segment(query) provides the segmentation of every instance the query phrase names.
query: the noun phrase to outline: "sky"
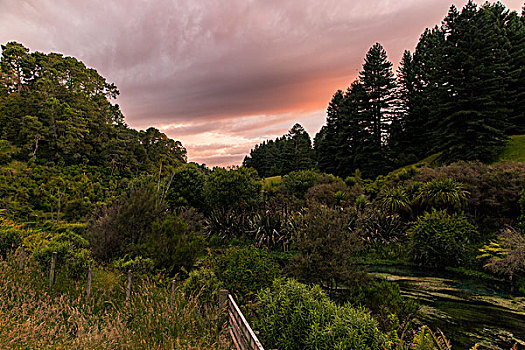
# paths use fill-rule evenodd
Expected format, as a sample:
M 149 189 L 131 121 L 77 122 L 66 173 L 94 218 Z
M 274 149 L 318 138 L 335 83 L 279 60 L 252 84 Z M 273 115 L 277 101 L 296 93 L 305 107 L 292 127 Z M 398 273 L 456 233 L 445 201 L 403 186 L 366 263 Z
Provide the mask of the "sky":
M 368 48 L 379 41 L 388 52 L 390 60 L 397 66 L 404 49 L 413 50 L 423 29 L 439 24 L 452 4 L 462 8 L 467 0 L 149 0 L 0 0 L 0 43 L 19 41 L 32 51 L 57 52 L 78 58 L 117 85 L 121 93 L 117 100 L 129 126 L 140 130 L 153 125 L 172 138 L 182 141 L 188 152 L 188 159 L 211 166 L 239 165 L 256 143 L 283 135 L 298 121 L 313 137 L 325 121 L 326 108 L 334 92 L 347 87 L 357 76 Z M 521 10 L 524 0 L 502 0 L 511 10 Z

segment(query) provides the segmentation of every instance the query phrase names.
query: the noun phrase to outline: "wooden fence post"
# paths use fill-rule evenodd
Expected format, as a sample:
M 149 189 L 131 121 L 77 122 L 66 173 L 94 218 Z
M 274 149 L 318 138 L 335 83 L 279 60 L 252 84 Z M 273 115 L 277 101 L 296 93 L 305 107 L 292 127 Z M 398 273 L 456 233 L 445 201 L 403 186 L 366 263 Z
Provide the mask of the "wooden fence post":
M 92 270 L 92 261 L 89 262 L 88 273 L 87 290 L 87 296 L 89 299 L 91 290 Z
M 130 300 L 131 292 L 131 284 L 132 274 L 131 270 L 128 270 L 128 275 L 126 291 L 126 301 L 128 301 Z
M 25 245 L 22 245 L 21 247 L 21 251 L 20 262 L 19 267 L 20 271 L 23 271 L 24 267 L 24 261 L 25 249 Z
M 51 265 L 50 270 L 49 286 L 50 288 L 54 285 L 55 279 L 55 270 L 56 264 L 57 252 L 53 252 L 52 255 Z
M 219 306 L 221 309 L 226 307 L 229 293 L 228 290 L 222 289 L 220 290 L 219 291 Z
M 172 280 L 171 285 L 171 291 L 170 306 L 170 310 L 173 310 L 174 304 L 175 289 L 175 285 L 176 281 L 174 280 Z

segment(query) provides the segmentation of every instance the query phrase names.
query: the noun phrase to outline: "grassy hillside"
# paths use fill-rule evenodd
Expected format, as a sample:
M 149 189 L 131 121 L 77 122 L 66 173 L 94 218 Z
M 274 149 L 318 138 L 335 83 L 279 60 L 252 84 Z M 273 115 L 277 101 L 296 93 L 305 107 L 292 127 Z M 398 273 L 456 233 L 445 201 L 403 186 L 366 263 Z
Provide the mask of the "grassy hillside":
M 508 161 L 521 162 L 525 162 L 525 135 L 515 135 L 511 136 L 510 140 L 507 145 L 500 158 L 500 161 Z

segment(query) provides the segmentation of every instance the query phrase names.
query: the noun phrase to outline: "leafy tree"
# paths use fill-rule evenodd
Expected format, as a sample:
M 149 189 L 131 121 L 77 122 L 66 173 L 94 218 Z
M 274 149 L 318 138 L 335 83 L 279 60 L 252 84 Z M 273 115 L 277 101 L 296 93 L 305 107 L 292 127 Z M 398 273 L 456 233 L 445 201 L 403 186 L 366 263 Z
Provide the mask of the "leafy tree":
M 215 168 L 212 172 L 206 179 L 204 186 L 204 193 L 207 203 L 212 209 L 225 211 L 235 209 L 240 209 L 250 207 L 257 203 L 260 195 L 261 186 L 257 172 L 253 169 L 242 167 L 228 170 L 223 168 Z
M 166 196 L 166 200 L 171 208 L 174 208 L 182 206 L 190 206 L 202 210 L 205 208 L 205 199 L 203 193 L 203 189 L 205 180 L 205 176 L 202 170 L 195 163 L 189 163 L 176 168 L 172 176 L 172 177 L 169 189 Z

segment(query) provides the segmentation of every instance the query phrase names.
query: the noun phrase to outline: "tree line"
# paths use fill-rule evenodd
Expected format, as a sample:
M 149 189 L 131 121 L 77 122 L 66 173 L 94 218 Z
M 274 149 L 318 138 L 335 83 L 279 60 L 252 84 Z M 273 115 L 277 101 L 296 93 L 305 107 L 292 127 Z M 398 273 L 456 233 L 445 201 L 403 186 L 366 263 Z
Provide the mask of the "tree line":
M 0 77 L 0 137 L 2 144 L 4 164 L 11 159 L 38 164 L 87 165 L 107 167 L 126 176 L 159 168 L 160 164 L 174 167 L 186 161 L 186 151 L 180 142 L 172 140 L 155 128 L 150 128 L 145 131 L 138 131 L 128 127 L 118 105 L 110 102 L 120 94 L 115 85 L 106 81 L 95 69 L 87 68 L 85 64 L 72 57 L 68 57 L 55 53 L 31 52 L 20 43 L 10 42 L 2 46 Z
M 496 159 L 510 135 L 525 134 L 525 14 L 525 8 L 521 15 L 508 9 L 500 3 L 487 3 L 480 7 L 470 1 L 460 10 L 453 5 L 440 25 L 424 31 L 413 53 L 405 50 L 396 75 L 384 49 L 379 42 L 372 46 L 366 54 L 361 72 L 345 91 L 337 90 L 328 106 L 326 123 L 314 138 L 312 167 L 343 177 L 351 176 L 357 169 L 364 177 L 372 178 L 437 153 L 441 162 L 448 163 L 459 160 L 476 160 L 488 162 Z M 285 155 L 274 151 L 276 144 L 283 138 L 257 145 L 245 159 L 244 165 L 254 167 L 265 177 L 268 169 L 263 169 L 261 158 L 276 163 L 269 175 L 284 175 L 293 170 L 297 170 Z M 305 157 L 310 154 L 310 149 L 305 149 Z

